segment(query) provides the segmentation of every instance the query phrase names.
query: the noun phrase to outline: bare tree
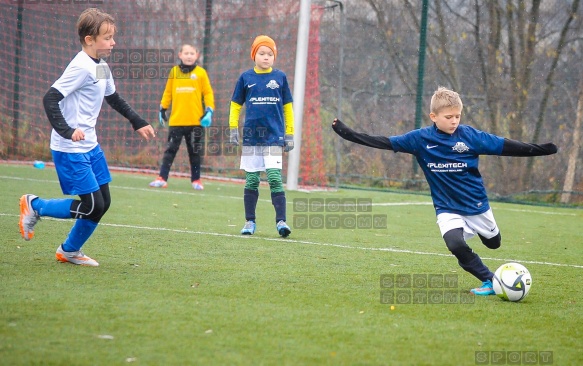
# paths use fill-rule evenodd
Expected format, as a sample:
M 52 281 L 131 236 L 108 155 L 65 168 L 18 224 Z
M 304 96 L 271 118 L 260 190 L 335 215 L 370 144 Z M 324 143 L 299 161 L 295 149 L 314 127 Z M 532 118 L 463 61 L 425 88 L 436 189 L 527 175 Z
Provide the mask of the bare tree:
M 532 138 L 533 142 L 538 142 L 542 126 L 545 119 L 545 114 L 553 86 L 554 82 L 554 77 L 556 69 L 563 51 L 566 45 L 571 24 L 576 16 L 579 6 L 580 0 L 574 0 L 570 9 L 569 14 L 561 30 L 559 39 L 557 43 L 556 49 L 553 53 L 552 64 L 545 81 L 545 88 L 541 102 L 537 120 Z M 532 172 L 534 159 L 529 157 L 524 176 L 527 178 L 531 176 Z
M 561 203 L 569 203 L 571 199 L 571 192 L 574 186 L 576 168 L 578 163 L 578 158 L 581 148 L 581 130 L 583 126 L 583 78 L 582 78 L 579 85 L 579 91 L 576 116 L 573 131 L 570 147 L 568 151 L 568 161 L 561 198 Z

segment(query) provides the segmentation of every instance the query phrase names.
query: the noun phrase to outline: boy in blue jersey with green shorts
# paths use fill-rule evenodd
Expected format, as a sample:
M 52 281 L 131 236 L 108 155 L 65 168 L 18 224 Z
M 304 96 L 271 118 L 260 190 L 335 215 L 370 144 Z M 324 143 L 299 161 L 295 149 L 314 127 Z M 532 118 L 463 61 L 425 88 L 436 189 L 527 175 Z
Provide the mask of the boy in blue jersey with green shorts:
M 251 49 L 251 58 L 255 63 L 255 67 L 241 74 L 236 84 L 231 101 L 229 122 L 230 132 L 230 143 L 239 145 L 239 117 L 243 104 L 246 109 L 242 138 L 242 153 L 240 166 L 246 173 L 246 181 L 244 191 L 244 202 L 246 223 L 241 231 L 242 235 L 253 235 L 256 229 L 256 217 L 255 212 L 259 194 L 260 172 L 265 170 L 271 193 L 272 203 L 275 209 L 276 230 L 283 237 L 290 236 L 291 230 L 286 221 L 286 199 L 281 175 L 283 151 L 289 151 L 293 149 L 294 122 L 292 96 L 285 72 L 272 68 L 277 55 L 276 43 L 269 36 L 261 35 L 254 40 Z
M 104 99 L 114 109 L 130 121 L 135 131 L 143 138 L 147 140 L 155 135 L 153 128 L 129 106 L 127 102 L 118 94 L 108 64 L 101 58 L 108 56 L 115 44 L 113 37 L 116 29 L 113 17 L 95 8 L 90 8 L 82 12 L 77 23 L 78 34 L 82 49 L 69 64 L 61 76 L 51 87 L 43 98 L 44 109 L 53 128 L 51 136 L 50 148 L 63 195 L 78 195 L 81 199 L 44 199 L 32 194 L 25 194 L 20 199 L 20 215 L 19 226 L 22 237 L 26 240 L 34 238 L 34 227 L 42 216 L 65 219 L 77 219 L 66 239 L 56 250 L 56 259 L 61 262 L 90 266 L 99 266 L 98 262 L 83 253 L 81 248 L 93 233 L 99 222 L 110 206 L 111 198 L 108 184 L 112 180 L 104 154 L 97 140 L 96 131 L 96 122 Z
M 467 245 L 466 240 L 477 234 L 485 246 L 491 249 L 498 249 L 501 244 L 501 235 L 490 207 L 483 181 L 478 169 L 479 155 L 517 156 L 522 157 L 549 155 L 557 153 L 557 148 L 553 143 L 539 144 L 531 144 L 508 139 L 484 132 L 460 123 L 463 105 L 458 93 L 441 87 L 432 96 L 429 115 L 434 124 L 399 136 L 373 136 L 353 131 L 336 118 L 332 125 L 333 130 L 344 139 L 370 147 L 408 153 L 415 156 L 428 182 L 441 234 L 448 248 L 463 269 L 482 281 L 482 286 L 471 290 L 475 295 L 494 295 L 492 283 L 493 274 L 472 249 Z

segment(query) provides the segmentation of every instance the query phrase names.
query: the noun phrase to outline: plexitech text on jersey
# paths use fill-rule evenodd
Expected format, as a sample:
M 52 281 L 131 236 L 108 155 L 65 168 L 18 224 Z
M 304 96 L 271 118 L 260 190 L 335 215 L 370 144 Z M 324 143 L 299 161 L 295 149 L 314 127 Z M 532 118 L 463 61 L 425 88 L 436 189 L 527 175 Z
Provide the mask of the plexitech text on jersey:
M 467 168 L 467 163 L 428 163 L 427 165 L 429 169 L 443 169 L 462 168 Z
M 277 97 L 253 97 L 249 99 L 249 102 L 279 102 L 281 98 Z

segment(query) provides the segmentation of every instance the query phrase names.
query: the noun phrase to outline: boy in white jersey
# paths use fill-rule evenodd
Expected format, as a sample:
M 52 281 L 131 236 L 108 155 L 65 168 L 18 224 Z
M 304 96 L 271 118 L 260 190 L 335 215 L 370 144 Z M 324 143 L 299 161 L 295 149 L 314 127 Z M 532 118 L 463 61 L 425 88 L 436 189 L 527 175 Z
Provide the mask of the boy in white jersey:
M 240 234 L 253 235 L 257 226 L 255 212 L 259 194 L 260 172 L 266 171 L 271 193 L 271 198 L 275 211 L 276 230 L 283 237 L 290 236 L 291 230 L 286 221 L 286 199 L 281 175 L 283 151 L 289 151 L 293 149 L 294 118 L 293 113 L 292 97 L 285 73 L 272 67 L 277 56 L 277 48 L 275 42 L 269 36 L 261 35 L 254 40 L 251 49 L 251 58 L 255 63 L 255 67 L 241 74 L 236 84 L 231 101 L 229 122 L 230 132 L 230 143 L 239 145 L 239 118 L 241 109 L 244 104 L 246 109 L 242 141 L 243 147 L 240 168 L 246 171 L 246 182 L 244 190 L 244 203 L 246 222 Z
M 432 198 L 437 216 L 437 223 L 447 247 L 456 258 L 463 269 L 482 281 L 482 286 L 471 290 L 475 295 L 494 295 L 491 281 L 493 274 L 472 249 L 466 244 L 466 239 L 478 235 L 484 245 L 492 250 L 501 246 L 501 235 L 490 207 L 482 178 L 478 170 L 479 155 L 522 156 L 537 156 L 555 154 L 558 148 L 552 143 L 542 144 L 529 144 L 504 138 L 481 131 L 460 123 L 463 105 L 458 93 L 441 87 L 432 96 L 429 116 L 435 124 L 398 136 L 371 136 L 353 131 L 336 118 L 331 128 L 344 139 L 366 146 L 414 154 L 429 184 Z
M 104 154 L 97 140 L 95 127 L 104 97 L 110 106 L 129 120 L 136 132 L 143 138 L 147 140 L 155 136 L 153 128 L 128 105 L 117 93 L 110 70 L 106 62 L 101 58 L 109 55 L 114 45 L 115 22 L 112 16 L 95 8 L 89 8 L 82 12 L 76 25 L 82 49 L 69 64 L 60 78 L 56 81 L 45 95 L 43 101 L 46 114 L 53 128 L 50 143 L 51 152 L 63 194 L 68 195 L 78 195 L 81 199 L 44 199 L 31 194 L 25 194 L 20 199 L 20 215 L 19 226 L 22 237 L 26 240 L 34 238 L 34 225 L 44 216 L 65 219 L 77 219 L 64 242 L 57 248 L 56 257 L 58 261 L 81 265 L 98 266 L 98 262 L 82 253 L 81 248 L 92 234 L 111 203 L 109 184 L 111 177 Z

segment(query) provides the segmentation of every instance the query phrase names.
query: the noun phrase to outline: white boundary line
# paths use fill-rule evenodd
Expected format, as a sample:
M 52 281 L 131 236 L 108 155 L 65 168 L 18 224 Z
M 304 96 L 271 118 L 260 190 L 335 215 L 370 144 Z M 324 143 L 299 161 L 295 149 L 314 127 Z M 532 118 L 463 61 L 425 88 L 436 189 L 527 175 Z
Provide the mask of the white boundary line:
M 153 194 L 167 194 L 201 196 L 242 200 L 243 196 L 232 196 L 209 194 L 202 192 L 192 192 L 174 191 L 165 189 L 151 188 L 150 187 L 144 188 L 110 185 L 111 188 L 136 191 L 145 191 L 150 192 Z M 517 212 L 565 216 L 578 216 L 574 213 L 546 211 L 541 210 L 505 208 L 497 206 L 496 204 L 490 204 L 494 210 L 501 210 Z M 432 206 L 432 201 L 420 201 L 418 202 L 382 202 L 372 203 L 371 205 L 376 207 L 395 206 L 410 206 L 414 205 L 425 206 Z M 14 180 L 27 181 L 58 184 L 58 180 L 46 180 L 5 176 L 0 175 L 0 179 L 10 179 Z M 271 199 L 258 199 L 262 202 L 271 202 Z M 293 200 L 286 203 L 289 205 L 293 204 Z
M 390 248 L 380 248 L 356 246 L 352 246 L 345 244 L 339 244 L 315 242 L 311 241 L 276 238 L 267 238 L 255 236 L 246 236 L 231 234 L 199 231 L 185 230 L 143 226 L 119 224 L 100 223 L 100 225 L 117 228 L 124 228 L 144 230 L 173 232 L 174 233 L 203 235 L 224 237 L 237 238 L 244 240 L 259 240 L 281 242 L 317 246 L 366 251 L 372 251 L 398 253 L 405 254 L 422 255 L 442 257 L 451 257 L 451 254 L 429 252 Z M 526 264 L 532 264 L 561 267 L 566 267 L 583 269 L 583 265 L 558 263 L 542 261 L 537 261 L 505 258 L 507 259 L 484 257 L 480 257 L 483 259 L 504 262 L 516 262 Z M 71 221 L 66 219 L 60 219 L 44 218 L 43 220 L 66 222 Z M 0 213 L 0 216 L 19 217 L 18 215 Z

